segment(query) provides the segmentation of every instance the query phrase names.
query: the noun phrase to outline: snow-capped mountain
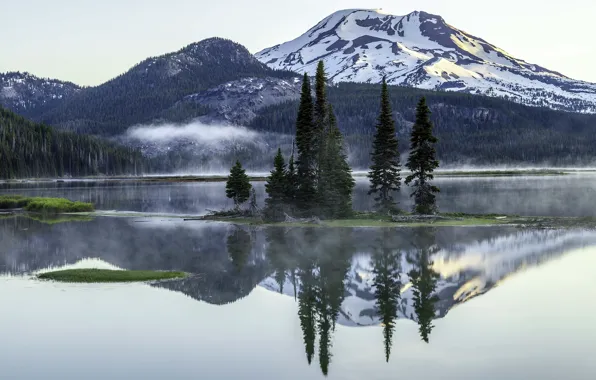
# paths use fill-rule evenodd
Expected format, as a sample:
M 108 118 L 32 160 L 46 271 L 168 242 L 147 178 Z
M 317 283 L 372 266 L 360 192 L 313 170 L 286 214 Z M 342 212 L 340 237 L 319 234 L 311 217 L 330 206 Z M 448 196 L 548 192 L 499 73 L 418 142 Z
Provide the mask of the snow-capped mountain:
M 39 114 L 73 95 L 82 89 L 78 86 L 69 82 L 65 82 L 53 79 L 40 78 L 25 72 L 11 72 L 7 73 L 0 73 L 0 105 L 22 115 L 31 116 Z
M 490 43 L 447 24 L 442 17 L 418 11 L 402 16 L 385 14 L 378 10 L 363 10 L 353 9 L 339 11 L 330 15 L 296 39 L 258 52 L 255 57 L 272 68 L 291 70 L 303 73 L 314 74 L 318 61 L 323 59 L 329 79 L 335 82 L 356 82 L 379 83 L 385 75 L 389 84 L 417 87 L 424 89 L 454 91 L 506 98 L 522 104 L 548 107 L 560 110 L 596 113 L 596 84 L 575 80 L 558 73 L 514 57 Z
M 525 231 L 470 243 L 439 247 L 438 252 L 432 256 L 433 270 L 439 274 L 436 290 L 439 300 L 435 305 L 435 318 L 442 318 L 454 307 L 475 297 L 486 293 L 518 271 L 539 265 L 562 255 L 574 249 L 596 245 L 596 233 L 588 231 L 538 230 L 540 231 Z M 376 325 L 380 323 L 377 311 L 373 270 L 370 253 L 363 252 L 353 257 L 345 284 L 346 296 L 341 306 L 338 323 L 348 326 L 363 326 Z M 407 274 L 413 267 L 405 258 L 414 252 L 403 251 L 402 256 L 400 280 L 402 284 L 401 299 L 398 308 L 398 318 L 417 319 L 413 306 L 413 289 Z M 261 282 L 260 286 L 272 291 L 279 292 L 280 286 L 274 274 Z M 282 293 L 295 298 L 294 287 L 287 275 Z M 299 282 L 295 291 L 300 292 Z

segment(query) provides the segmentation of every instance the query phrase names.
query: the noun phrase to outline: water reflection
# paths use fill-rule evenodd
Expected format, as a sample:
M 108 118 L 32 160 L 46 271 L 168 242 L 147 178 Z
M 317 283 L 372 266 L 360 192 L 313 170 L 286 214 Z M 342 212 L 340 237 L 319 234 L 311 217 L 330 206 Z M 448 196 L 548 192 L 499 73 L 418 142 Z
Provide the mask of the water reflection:
M 297 323 L 301 329 L 306 363 L 317 362 L 323 374 L 328 374 L 333 363 L 334 335 L 338 325 L 354 327 L 380 325 L 378 343 L 384 347 L 385 361 L 390 361 L 392 348 L 401 338 L 395 323 L 402 318 L 418 322 L 420 339 L 429 343 L 435 319 L 445 317 L 452 308 L 489 291 L 512 274 L 560 256 L 572 249 L 596 245 L 596 231 L 521 230 L 509 227 L 465 228 L 366 229 L 276 228 L 258 229 L 215 223 L 189 222 L 165 219 L 97 218 L 84 223 L 68 222 L 52 225 L 18 217 L 0 219 L 0 273 L 18 274 L 75 263 L 85 258 L 97 258 L 121 268 L 142 269 L 183 270 L 197 275 L 183 280 L 158 283 L 152 286 L 182 293 L 194 299 L 216 305 L 229 304 L 247 296 L 258 286 L 290 297 L 296 301 Z

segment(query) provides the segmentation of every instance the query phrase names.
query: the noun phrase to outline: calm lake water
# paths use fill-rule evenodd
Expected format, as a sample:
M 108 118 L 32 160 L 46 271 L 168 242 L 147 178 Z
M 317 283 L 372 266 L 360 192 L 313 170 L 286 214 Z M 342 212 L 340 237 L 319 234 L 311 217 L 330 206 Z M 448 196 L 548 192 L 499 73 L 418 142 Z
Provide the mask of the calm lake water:
M 50 224 L 23 217 L 0 217 L 0 379 L 262 379 L 480 379 L 596 379 L 596 328 L 589 318 L 596 312 L 592 297 L 596 289 L 596 230 L 530 230 L 511 227 L 407 228 L 384 229 L 250 228 L 217 223 L 185 221 L 171 217 L 100 217 Z M 444 211 L 491 212 L 543 215 L 596 215 L 593 193 L 596 176 L 439 180 L 441 207 Z M 61 196 L 96 202 L 99 209 L 159 213 L 199 214 L 225 206 L 222 184 L 78 184 L 2 189 L 20 193 Z M 182 270 L 193 274 L 188 279 L 149 284 L 61 284 L 34 280 L 36 271 L 70 267 Z M 365 183 L 360 181 L 355 204 L 366 209 Z
M 438 200 L 439 208 L 445 212 L 488 213 L 501 213 L 525 215 L 572 216 L 596 216 L 596 174 L 587 173 L 562 176 L 551 176 L 484 178 L 452 178 L 438 177 L 436 181 L 441 190 Z M 67 182 L 65 183 L 32 183 L 0 184 L 0 192 L 30 195 L 64 197 L 74 200 L 93 202 L 98 209 L 158 213 L 191 214 L 202 214 L 211 209 L 231 208 L 234 204 L 225 197 L 225 182 L 205 183 L 158 183 L 136 182 Z M 368 180 L 358 177 L 354 197 L 354 207 L 359 210 L 370 210 L 372 206 L 372 197 L 368 196 Z M 396 198 L 403 209 L 411 210 L 410 189 L 404 186 Z M 264 183 L 258 182 L 254 184 L 261 205 L 265 196 Z

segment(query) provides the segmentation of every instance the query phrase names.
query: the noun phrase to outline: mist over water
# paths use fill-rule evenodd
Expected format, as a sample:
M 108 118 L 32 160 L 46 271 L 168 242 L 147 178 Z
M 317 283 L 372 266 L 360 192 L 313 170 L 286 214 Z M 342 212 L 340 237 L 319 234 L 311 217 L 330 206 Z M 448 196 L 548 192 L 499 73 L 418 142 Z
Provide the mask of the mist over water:
M 222 143 L 231 141 L 244 142 L 253 141 L 258 138 L 258 133 L 243 127 L 227 125 L 211 125 L 198 122 L 191 122 L 193 123 L 182 125 L 171 124 L 145 125 L 131 127 L 126 134 L 128 137 L 147 142 L 158 143 L 169 143 L 176 140 L 183 139 L 187 139 L 202 144 L 210 145 L 216 147 Z

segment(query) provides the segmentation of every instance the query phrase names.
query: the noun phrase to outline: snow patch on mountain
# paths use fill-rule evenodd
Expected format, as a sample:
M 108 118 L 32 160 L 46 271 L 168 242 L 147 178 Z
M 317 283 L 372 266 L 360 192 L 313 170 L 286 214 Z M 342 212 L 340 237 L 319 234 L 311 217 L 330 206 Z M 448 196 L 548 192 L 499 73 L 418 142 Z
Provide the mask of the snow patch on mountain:
M 572 79 L 556 72 L 511 56 L 505 51 L 480 38 L 471 35 L 448 24 L 439 16 L 417 11 L 404 16 L 391 15 L 374 10 L 351 9 L 335 12 L 294 40 L 262 50 L 255 55 L 258 59 L 272 68 L 290 70 L 314 75 L 318 61 L 323 60 L 330 80 L 334 82 L 352 82 L 379 83 L 385 75 L 389 84 L 416 87 L 426 89 L 463 92 L 504 98 L 528 105 L 549 107 L 554 109 L 590 113 L 596 113 L 596 84 Z

